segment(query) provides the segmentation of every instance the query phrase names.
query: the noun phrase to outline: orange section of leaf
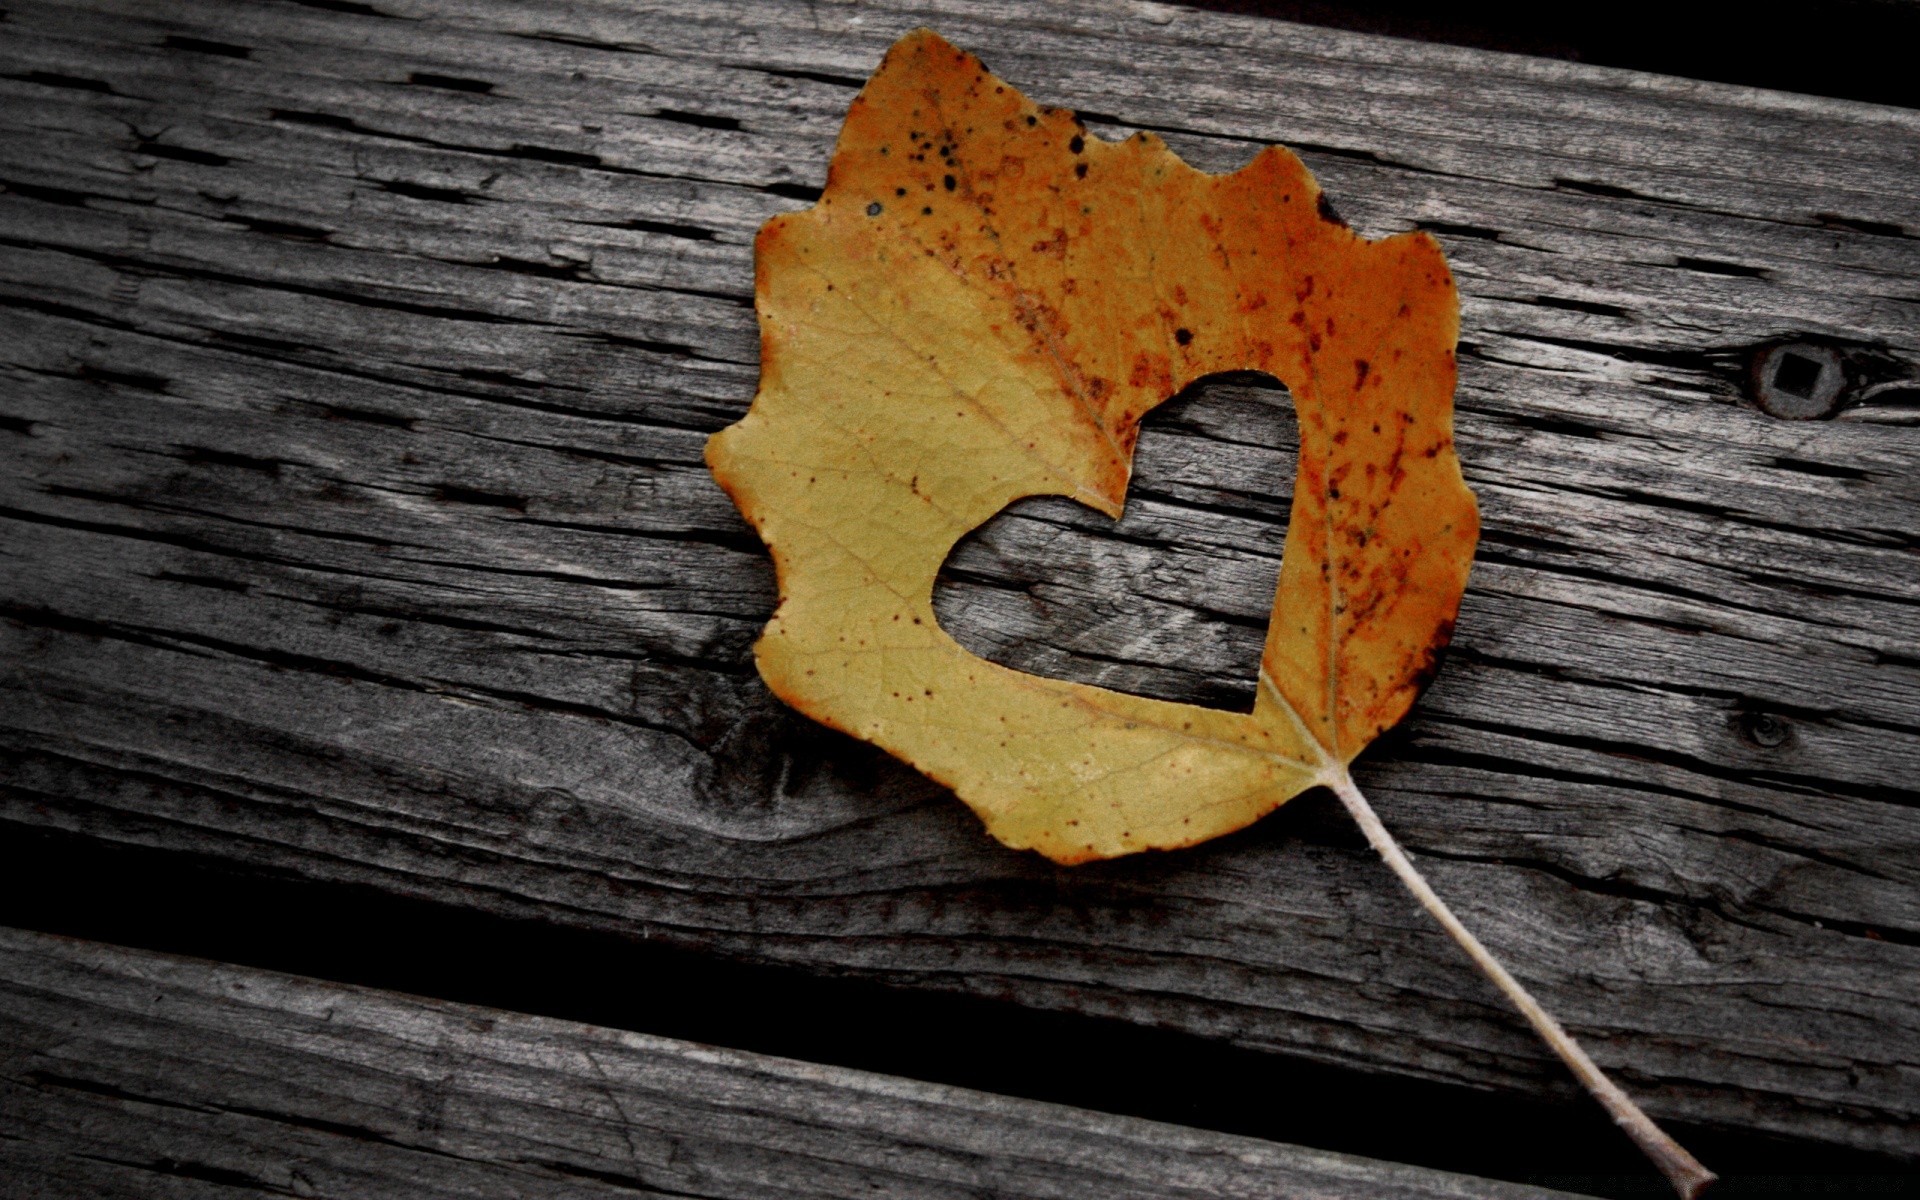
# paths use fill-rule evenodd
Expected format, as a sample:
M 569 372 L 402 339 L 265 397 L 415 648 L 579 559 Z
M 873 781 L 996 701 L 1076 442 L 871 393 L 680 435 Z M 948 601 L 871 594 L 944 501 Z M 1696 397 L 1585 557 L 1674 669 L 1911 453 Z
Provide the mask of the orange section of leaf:
M 935 34 L 920 30 L 896 44 L 849 112 L 819 204 L 767 222 L 758 237 L 756 295 L 763 335 L 761 388 L 747 417 L 710 440 L 708 463 L 774 554 L 782 601 L 755 650 L 762 674 L 780 697 L 824 723 L 880 745 L 955 790 L 1001 840 L 1065 862 L 1187 845 L 1242 827 L 1344 765 L 1407 711 L 1450 633 L 1477 537 L 1477 508 L 1461 477 L 1450 434 L 1458 301 L 1439 247 L 1423 233 L 1369 242 L 1326 214 L 1316 182 L 1291 152 L 1270 146 L 1240 171 L 1215 177 L 1187 166 L 1150 133 L 1113 145 L 1090 135 L 1069 112 L 1037 106 Z M 1124 500 L 1139 419 L 1201 375 L 1231 370 L 1263 370 L 1287 383 L 1299 417 L 1299 476 L 1254 712 L 1238 715 L 1014 672 L 969 654 L 935 623 L 934 577 L 955 542 L 1018 497 L 1065 494 L 1117 517 Z

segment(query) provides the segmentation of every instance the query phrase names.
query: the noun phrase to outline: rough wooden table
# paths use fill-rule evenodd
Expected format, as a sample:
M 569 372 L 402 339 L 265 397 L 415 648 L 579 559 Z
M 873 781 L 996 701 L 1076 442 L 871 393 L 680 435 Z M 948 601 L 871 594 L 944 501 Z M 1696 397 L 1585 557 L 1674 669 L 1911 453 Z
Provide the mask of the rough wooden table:
M 1655 1116 L 1920 1160 L 1920 555 L 1920 113 L 1432 46 L 1149 5 L 569 3 L 7 0 L 0 38 L 0 647 L 0 838 L 49 829 L 749 960 L 1168 1028 L 1260 1051 L 1530 1097 L 1568 1098 L 1561 1070 L 1326 806 L 1305 798 L 1248 832 L 1192 851 L 1065 870 L 991 844 L 957 802 L 907 769 L 785 711 L 759 684 L 746 650 L 774 597 L 767 557 L 700 464 L 703 437 L 742 413 L 756 381 L 749 242 L 760 221 L 816 196 L 843 109 L 893 37 L 927 23 L 1042 101 L 1078 109 L 1099 137 L 1150 127 L 1199 166 L 1230 169 L 1270 140 L 1296 148 L 1361 233 L 1427 227 L 1445 244 L 1464 296 L 1457 442 L 1487 527 L 1450 659 L 1407 727 L 1361 760 L 1360 780 L 1441 893 Z M 1292 431 L 1283 393 L 1226 383 L 1174 402 L 1148 423 L 1127 516 L 1116 525 L 1062 501 L 1021 503 L 959 548 L 937 599 L 956 637 L 1007 664 L 1174 699 L 1246 704 L 1284 536 Z M 1755 356 L 1787 340 L 1835 352 L 1847 378 L 1830 419 L 1780 420 L 1748 399 Z

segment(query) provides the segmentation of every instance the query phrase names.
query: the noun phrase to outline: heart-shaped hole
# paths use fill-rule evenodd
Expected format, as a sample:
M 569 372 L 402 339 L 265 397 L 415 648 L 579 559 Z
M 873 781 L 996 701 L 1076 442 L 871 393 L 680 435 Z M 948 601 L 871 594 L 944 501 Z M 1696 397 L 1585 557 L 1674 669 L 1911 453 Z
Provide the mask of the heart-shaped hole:
M 941 627 L 972 653 L 1020 671 L 1160 699 L 1241 712 L 1252 711 L 1259 664 L 1276 591 L 1296 465 L 1298 439 L 1293 407 L 1283 384 L 1262 372 L 1207 376 L 1148 414 L 1140 429 L 1125 513 L 1119 522 L 1063 497 L 1033 497 L 1014 503 L 959 542 L 935 582 L 934 605 Z

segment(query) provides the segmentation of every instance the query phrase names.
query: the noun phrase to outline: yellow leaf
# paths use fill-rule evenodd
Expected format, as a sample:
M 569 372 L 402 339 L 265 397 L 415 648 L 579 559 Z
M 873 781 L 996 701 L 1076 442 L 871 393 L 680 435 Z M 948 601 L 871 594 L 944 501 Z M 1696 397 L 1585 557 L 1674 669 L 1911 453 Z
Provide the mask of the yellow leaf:
M 710 441 L 711 468 L 773 551 L 783 597 L 755 652 L 774 693 L 820 721 L 882 746 L 954 790 L 1002 841 L 1066 862 L 1190 844 L 1242 827 L 1329 775 L 1405 714 L 1447 640 L 1477 540 L 1477 513 L 1451 445 L 1457 299 L 1439 247 L 1424 233 L 1369 242 L 1332 217 L 1313 178 L 1291 152 L 1272 146 L 1232 175 L 1191 169 L 1150 133 L 1114 145 L 1087 133 L 1072 113 L 1037 106 L 938 36 L 922 30 L 896 44 L 849 112 L 819 204 L 769 221 L 758 236 L 756 292 L 764 345 L 760 389 L 748 416 Z M 936 573 L 959 538 L 1022 496 L 1059 493 L 1119 516 L 1140 417 L 1194 380 L 1225 370 L 1264 370 L 1288 385 L 1298 414 L 1300 463 L 1275 607 L 1251 715 L 1158 701 L 1012 671 L 972 655 L 937 626 L 931 602 Z
M 822 722 L 882 746 L 954 790 L 1003 842 L 1067 863 L 1198 842 L 1241 827 L 1314 785 L 1332 788 L 1387 864 L 1688 1199 L 1715 1178 L 1641 1112 L 1447 908 L 1387 832 L 1347 771 L 1356 754 L 1406 713 L 1449 638 L 1477 540 L 1477 511 L 1454 454 L 1451 427 L 1458 298 L 1438 246 L 1424 233 L 1367 241 L 1340 223 L 1297 157 L 1270 146 L 1239 171 L 1218 177 L 1189 168 L 1149 133 L 1113 145 L 1089 135 L 1071 113 L 1035 106 L 968 55 L 924 29 L 897 42 L 849 112 L 819 205 L 766 223 L 756 243 L 763 377 L 749 415 L 708 442 L 708 464 L 773 553 L 782 601 L 755 649 L 760 670 L 776 695 Z M 931 600 L 937 571 L 957 541 L 1019 497 L 1058 493 L 1119 516 L 1141 416 L 1201 376 L 1233 370 L 1267 371 L 1288 385 L 1299 421 L 1299 464 L 1280 578 L 1251 715 L 1159 701 L 1013 671 L 970 654 L 937 626 Z

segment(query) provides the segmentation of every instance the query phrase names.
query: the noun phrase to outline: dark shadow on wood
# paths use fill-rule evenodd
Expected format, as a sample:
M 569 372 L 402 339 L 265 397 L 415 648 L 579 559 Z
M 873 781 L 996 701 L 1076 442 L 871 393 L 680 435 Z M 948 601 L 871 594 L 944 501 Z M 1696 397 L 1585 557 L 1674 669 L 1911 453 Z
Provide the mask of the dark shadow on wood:
M 0 827 L 0 924 L 880 1072 L 1456 1171 L 1623 1198 L 1663 1194 L 1664 1185 L 1594 1108 L 1501 1098 L 1457 1087 L 1352 1071 L 1230 1048 L 1170 1031 L 719 960 L 636 940 L 502 919 L 349 887 L 235 870 L 222 863 L 15 826 Z M 1914 1181 L 1898 1160 L 1756 1136 L 1676 1128 L 1690 1146 L 1725 1175 L 1718 1197 L 1814 1190 L 1824 1195 L 1894 1195 Z M 1314 795 L 1293 804 L 1311 822 L 1325 797 Z
M 1795 7 L 1656 3 L 1640 0 L 1604 5 L 1518 5 L 1481 0 L 1441 5 L 1405 0 L 1185 0 L 1192 6 L 1365 32 L 1811 94 L 1912 107 L 1920 104 L 1920 74 L 1913 69 L 1914 48 L 1920 45 L 1920 6 L 1904 0 L 1839 0 Z

